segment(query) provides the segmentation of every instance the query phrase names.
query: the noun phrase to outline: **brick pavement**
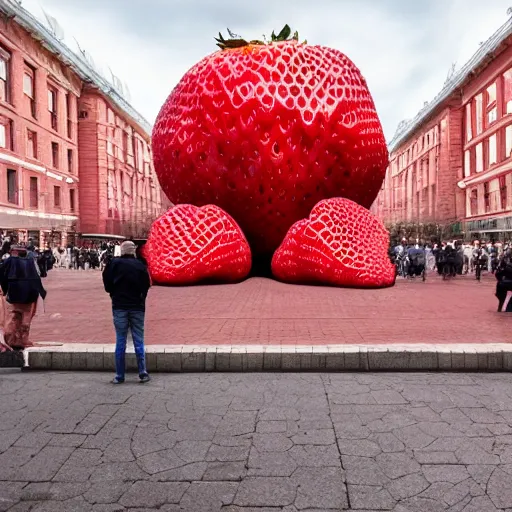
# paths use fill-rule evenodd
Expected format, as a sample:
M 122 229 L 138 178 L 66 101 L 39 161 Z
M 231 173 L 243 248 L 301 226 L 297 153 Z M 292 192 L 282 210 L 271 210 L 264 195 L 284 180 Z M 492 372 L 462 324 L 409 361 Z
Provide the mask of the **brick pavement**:
M 492 343 L 509 342 L 512 325 L 512 315 L 496 313 L 497 302 L 494 296 L 495 279 L 490 275 L 480 283 L 469 277 L 460 277 L 445 283 L 436 276 L 430 276 L 426 283 L 400 281 L 393 288 L 381 290 L 361 290 L 289 285 L 263 278 L 253 278 L 237 285 L 217 285 L 175 288 L 155 287 L 149 293 L 146 329 L 146 344 L 207 344 L 300 345 L 414 343 Z M 32 339 L 37 342 L 75 342 L 108 343 L 114 340 L 109 297 L 104 293 L 99 272 L 56 271 L 50 272 L 44 283 L 49 292 L 45 314 L 40 313 L 33 322 Z
M 103 373 L 28 373 L 0 370 L 0 512 L 179 512 L 332 512 L 341 510 L 411 512 L 512 512 L 512 382 L 507 374 L 197 374 L 155 376 L 152 382 L 143 386 L 130 381 L 120 386 L 111 386 Z

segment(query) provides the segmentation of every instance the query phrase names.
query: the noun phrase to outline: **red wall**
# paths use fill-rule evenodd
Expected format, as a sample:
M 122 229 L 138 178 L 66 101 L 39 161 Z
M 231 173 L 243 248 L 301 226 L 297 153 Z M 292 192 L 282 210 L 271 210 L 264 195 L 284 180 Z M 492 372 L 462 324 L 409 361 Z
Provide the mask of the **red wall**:
M 92 85 L 83 83 L 79 77 L 13 21 L 0 18 L 0 55 L 6 58 L 8 70 L 8 96 L 4 99 L 0 93 L 0 124 L 5 127 L 7 135 L 6 147 L 0 147 L 0 231 L 17 231 L 22 240 L 27 238 L 30 231 L 39 231 L 40 245 L 47 244 L 50 232 L 58 232 L 52 242 L 56 244 L 66 244 L 66 233 L 77 231 L 99 233 L 128 234 L 134 225 L 147 224 L 162 212 L 162 195 L 152 164 L 149 135 L 132 119 Z M 33 112 L 30 98 L 24 92 L 24 73 L 34 71 L 34 90 L 35 108 Z M 16 170 L 17 197 L 15 202 L 9 201 L 7 170 Z M 52 120 L 48 91 L 56 92 L 56 127 Z M 31 154 L 27 129 L 36 134 L 37 148 L 35 158 Z M 31 177 L 38 179 L 38 192 L 30 194 Z M 57 144 L 57 163 L 53 159 L 52 143 Z M 60 187 L 60 205 L 55 196 L 55 187 Z M 71 203 L 70 190 L 74 190 L 74 209 Z M 68 169 L 68 149 L 72 158 L 71 165 Z
M 79 78 L 36 42 L 20 27 L 12 21 L 0 18 L 0 47 L 10 55 L 8 67 L 8 96 L 5 101 L 0 101 L 0 120 L 8 132 L 12 125 L 12 142 L 0 150 L 4 158 L 0 160 L 0 228 L 22 228 L 65 231 L 76 221 L 78 210 L 78 192 L 75 192 L 75 210 L 71 211 L 69 190 L 78 188 L 77 100 L 80 94 L 81 82 Z M 30 100 L 23 90 L 24 73 L 28 65 L 35 69 L 34 93 L 35 99 L 35 115 L 32 115 Z M 7 169 L 17 170 L 18 198 L 17 204 L 8 203 Z M 54 87 L 57 93 L 57 127 L 53 130 L 48 105 L 48 86 Z M 30 205 L 30 177 L 38 178 L 37 207 Z M 28 130 L 35 132 L 37 141 L 37 153 L 35 158 L 30 156 L 28 148 Z M 70 105 L 71 137 L 68 137 L 67 127 L 66 94 L 70 94 Z M 52 142 L 58 144 L 58 164 L 54 165 L 52 160 Z M 60 187 L 60 206 L 54 203 L 54 187 Z M 73 163 L 71 172 L 68 171 L 68 149 L 72 150 Z M 17 211 L 18 215 L 6 215 L 7 209 Z
M 381 190 L 371 210 L 386 223 L 403 222 L 451 222 L 457 218 L 457 212 L 463 201 L 460 191 L 456 191 L 456 184 L 462 171 L 462 161 L 460 155 L 460 133 L 461 111 L 456 102 L 452 101 L 404 143 L 390 154 L 390 164 Z
M 382 189 L 372 208 L 373 212 L 386 222 L 391 223 L 403 221 L 449 223 L 460 221 L 508 216 L 512 214 L 512 112 L 508 115 L 505 110 L 504 89 L 512 90 L 512 74 L 505 78 L 504 73 L 512 68 L 512 38 L 508 38 L 481 69 L 477 69 L 459 91 L 454 91 L 451 97 L 437 109 L 435 116 L 417 128 L 415 132 L 390 155 L 390 163 Z M 424 200 L 419 210 L 415 207 L 413 189 L 403 185 L 409 178 L 403 180 L 403 174 L 408 175 L 415 170 L 423 155 L 414 152 L 413 147 L 436 127 L 439 131 L 439 138 L 435 145 L 428 149 L 429 168 L 434 170 L 434 174 L 430 173 L 428 187 L 428 208 Z M 483 98 L 482 133 L 476 134 L 476 114 L 475 97 L 481 93 Z M 472 137 L 468 139 L 466 131 L 466 105 L 472 108 Z M 486 92 L 492 83 L 497 85 L 495 103 L 490 102 Z M 489 138 L 495 134 L 497 138 L 495 163 L 490 157 L 493 153 Z M 476 146 L 481 143 L 483 157 L 479 159 L 481 168 L 476 166 Z M 472 191 L 477 191 L 478 199 L 475 208 L 471 208 Z M 496 120 L 488 121 L 488 111 L 496 107 Z M 397 170 L 396 163 L 408 155 L 407 163 Z M 394 200 L 401 190 L 405 191 L 405 197 L 402 202 Z M 465 151 L 469 157 L 469 166 L 465 160 Z M 505 129 L 510 127 L 508 135 Z
M 131 231 L 135 225 L 144 226 L 162 212 L 162 200 L 160 188 L 154 170 L 151 155 L 149 136 L 143 132 L 137 124 L 120 111 L 94 88 L 87 86 L 84 90 L 79 102 L 80 119 L 79 124 L 81 231 L 85 232 L 133 235 Z

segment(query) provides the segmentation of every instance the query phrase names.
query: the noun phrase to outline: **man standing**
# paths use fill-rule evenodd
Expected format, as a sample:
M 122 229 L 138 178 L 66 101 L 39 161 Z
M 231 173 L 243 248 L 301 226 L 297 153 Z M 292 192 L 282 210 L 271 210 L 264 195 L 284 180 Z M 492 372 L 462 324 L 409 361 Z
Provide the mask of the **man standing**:
M 105 291 L 110 294 L 112 300 L 113 318 L 116 335 L 116 349 L 115 353 L 116 375 L 112 382 L 117 385 L 125 381 L 125 357 L 128 329 L 131 329 L 137 362 L 139 377 L 141 383 L 149 382 L 150 378 L 146 370 L 144 344 L 144 324 L 146 296 L 150 287 L 150 279 L 148 271 L 145 265 L 135 257 L 136 247 L 134 243 L 130 241 L 121 243 L 121 256 L 112 259 L 103 272 L 103 280 Z

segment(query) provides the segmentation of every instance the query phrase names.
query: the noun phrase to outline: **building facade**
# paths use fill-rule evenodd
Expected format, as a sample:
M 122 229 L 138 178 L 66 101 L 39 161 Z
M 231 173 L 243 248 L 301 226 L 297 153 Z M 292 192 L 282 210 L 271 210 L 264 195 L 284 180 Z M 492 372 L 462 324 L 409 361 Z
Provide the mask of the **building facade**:
M 150 146 L 150 126 L 109 82 L 103 79 L 84 56 L 73 53 L 56 35 L 13 0 L 3 0 L 0 4 L 0 232 L 16 234 L 22 242 L 31 238 L 41 246 L 66 244 L 69 237 L 81 233 L 120 234 L 127 236 L 140 236 L 152 220 L 163 211 L 163 197 L 153 168 Z
M 371 210 L 388 225 L 399 223 L 431 223 L 454 227 L 453 232 L 468 239 L 477 237 L 498 238 L 512 238 L 512 23 L 510 19 L 484 44 L 467 64 L 447 82 L 439 95 L 412 120 L 402 123 L 390 144 L 390 164 L 380 193 Z
M 483 231 L 494 232 L 507 231 L 512 233 L 512 47 L 508 47 L 499 54 L 482 74 L 473 80 L 463 91 L 462 104 L 464 115 L 463 140 L 462 144 L 463 154 L 463 176 L 458 186 L 465 192 L 465 215 L 467 230 L 473 232 Z M 512 43 L 512 36 L 506 42 L 507 46 Z
M 79 99 L 79 121 L 78 126 L 81 149 L 79 156 L 80 177 L 81 231 L 92 233 L 109 233 L 119 235 L 139 237 L 147 230 L 150 224 L 162 211 L 162 194 L 153 168 L 149 137 L 139 125 L 126 116 L 94 88 L 87 86 Z
M 81 91 L 81 81 L 76 74 L 45 49 L 17 24 L 0 16 L 0 229 L 17 231 L 22 240 L 31 237 L 45 244 L 50 238 L 56 243 L 62 243 L 66 233 L 74 229 L 78 220 L 78 158 L 77 101 Z

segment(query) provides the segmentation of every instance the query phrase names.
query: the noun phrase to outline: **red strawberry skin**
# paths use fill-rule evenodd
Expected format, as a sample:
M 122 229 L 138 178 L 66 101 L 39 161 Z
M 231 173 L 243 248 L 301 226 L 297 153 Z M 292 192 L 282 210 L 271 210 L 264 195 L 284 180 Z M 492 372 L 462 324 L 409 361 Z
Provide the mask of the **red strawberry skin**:
M 222 282 L 234 282 L 242 280 L 249 274 L 251 267 L 251 253 L 248 243 L 240 229 L 232 217 L 215 205 L 207 205 L 200 208 L 189 204 L 182 204 L 171 208 L 153 223 L 144 251 L 151 278 L 156 284 L 177 285 L 192 284 L 208 280 Z
M 388 153 L 381 125 L 365 80 L 356 66 L 341 52 L 333 49 L 288 41 L 265 45 L 251 45 L 241 48 L 222 50 L 207 56 L 185 74 L 160 111 L 153 130 L 152 141 L 155 169 L 164 192 L 173 203 L 216 204 L 234 217 L 247 237 L 254 254 L 270 254 L 276 249 L 293 223 L 307 216 L 317 202 L 326 198 L 343 196 L 369 208 L 380 189 L 388 162 Z
M 341 198 L 332 198 L 320 202 L 314 207 L 309 217 L 294 224 L 272 259 L 272 271 L 275 277 L 283 281 L 293 283 L 320 283 L 346 287 L 375 288 L 394 286 L 395 281 L 395 267 L 388 257 L 389 235 L 382 223 L 365 208 L 347 199 Z

